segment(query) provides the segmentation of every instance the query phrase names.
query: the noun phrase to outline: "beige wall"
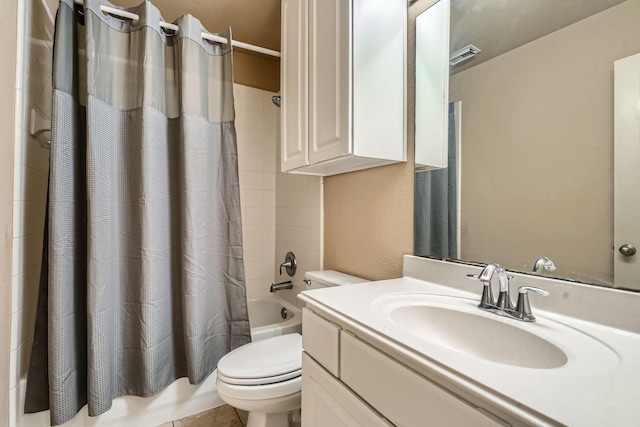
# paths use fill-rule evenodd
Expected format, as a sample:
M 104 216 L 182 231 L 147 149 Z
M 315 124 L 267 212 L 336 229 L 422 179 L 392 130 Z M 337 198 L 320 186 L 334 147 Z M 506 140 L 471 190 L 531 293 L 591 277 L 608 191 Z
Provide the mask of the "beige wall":
M 12 228 L 13 168 L 15 124 L 15 93 L 16 69 L 15 64 L 17 41 L 17 2 L 11 1 L 4 5 L 2 18 L 4 36 L 0 38 L 0 50 L 3 54 L 3 59 L 5 66 L 0 67 L 0 134 L 0 286 L 0 427 L 9 426 L 9 389 L 10 367 L 11 295 L 11 287 L 12 241 L 13 237 Z
M 235 83 L 244 85 L 273 92 L 279 92 L 280 88 L 280 59 L 255 54 L 243 53 L 237 50 L 234 53 L 234 79 Z
M 419 0 L 410 6 L 408 19 L 407 74 L 407 126 L 408 162 L 324 178 L 324 269 L 334 269 L 369 279 L 384 279 L 402 276 L 402 255 L 413 253 L 414 145 L 415 39 L 415 17 L 435 2 L 434 0 Z
M 413 245 L 413 162 L 409 162 L 324 178 L 324 269 L 334 269 L 368 279 L 377 280 L 402 276 L 402 255 L 412 253 Z M 412 149 L 410 159 L 414 158 Z
M 613 81 L 613 61 L 640 52 L 640 0 L 631 0 L 482 64 L 451 77 L 450 100 L 462 102 L 462 259 L 500 263 L 510 268 L 529 270 L 536 257 L 549 256 L 557 263 L 560 274 L 593 282 L 612 283 L 612 253 Z

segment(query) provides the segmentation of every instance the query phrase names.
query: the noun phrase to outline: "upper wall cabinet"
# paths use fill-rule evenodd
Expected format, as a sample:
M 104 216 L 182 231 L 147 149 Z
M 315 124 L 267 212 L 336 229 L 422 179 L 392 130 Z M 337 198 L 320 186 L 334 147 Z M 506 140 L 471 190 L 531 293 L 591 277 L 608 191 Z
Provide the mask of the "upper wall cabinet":
M 281 90 L 282 100 L 281 123 L 281 170 L 293 173 L 320 175 L 332 175 L 399 162 L 406 161 L 406 36 L 407 0 L 282 0 Z
M 415 128 L 415 165 L 417 170 L 426 170 L 447 167 L 448 153 L 449 55 L 450 0 L 440 0 L 416 17 L 416 85 Z

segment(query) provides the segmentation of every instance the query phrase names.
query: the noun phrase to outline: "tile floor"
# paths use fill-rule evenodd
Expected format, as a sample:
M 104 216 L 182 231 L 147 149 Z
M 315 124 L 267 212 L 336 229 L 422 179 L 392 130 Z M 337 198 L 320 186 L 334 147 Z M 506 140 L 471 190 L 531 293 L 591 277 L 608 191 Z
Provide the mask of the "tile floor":
M 228 405 L 225 405 L 188 417 L 162 424 L 157 427 L 246 427 L 248 413 L 244 411 L 238 410 Z

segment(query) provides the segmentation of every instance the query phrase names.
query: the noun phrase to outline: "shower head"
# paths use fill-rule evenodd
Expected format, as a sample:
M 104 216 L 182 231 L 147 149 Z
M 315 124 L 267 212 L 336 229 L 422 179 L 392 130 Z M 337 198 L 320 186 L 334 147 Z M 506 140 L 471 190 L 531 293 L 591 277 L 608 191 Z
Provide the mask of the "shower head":
M 273 95 L 271 99 L 273 104 L 279 108 L 281 107 L 281 97 L 278 95 Z

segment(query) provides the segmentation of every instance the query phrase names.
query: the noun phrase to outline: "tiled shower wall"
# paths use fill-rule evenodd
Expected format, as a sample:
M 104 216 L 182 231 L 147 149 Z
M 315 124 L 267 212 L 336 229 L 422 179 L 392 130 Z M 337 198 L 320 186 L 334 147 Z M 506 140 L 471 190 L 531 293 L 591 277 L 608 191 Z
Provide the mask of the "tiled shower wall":
M 276 178 L 276 264 L 274 275 L 277 282 L 292 280 L 294 286 L 292 290 L 277 293 L 295 305 L 304 305 L 295 296 L 306 288 L 303 282 L 305 272 L 310 271 L 321 270 L 323 265 L 323 248 L 322 244 L 323 216 L 323 181 L 321 177 L 290 174 L 279 172 Z M 279 273 L 279 264 L 284 261 L 286 253 L 290 251 L 295 254 L 297 261 L 297 270 L 295 276 L 290 278 L 284 270 L 281 276 Z
M 248 299 L 254 298 L 265 293 L 274 279 L 273 266 L 275 261 L 276 181 L 276 156 L 278 112 L 277 107 L 270 101 L 273 93 L 250 87 L 235 84 L 234 89 L 239 165 L 245 271 Z
M 18 0 L 16 83 L 15 139 L 14 156 L 12 285 L 12 320 L 10 366 L 10 426 L 16 425 L 21 411 L 21 396 L 24 392 L 24 382 L 19 381 L 26 376 L 33 332 L 40 270 L 47 185 L 49 151 L 47 147 L 50 132 L 43 132 L 35 136 L 31 135 L 30 125 L 32 113 L 49 120 L 51 105 L 51 69 L 53 17 L 48 6 L 51 2 L 44 0 Z
M 318 177 L 281 173 L 280 169 L 278 124 L 280 119 L 279 110 L 271 101 L 273 93 L 249 87 L 234 85 L 234 92 L 239 150 L 239 163 L 243 227 L 245 270 L 247 282 L 247 294 L 249 299 L 268 294 L 270 283 L 292 280 L 294 286 L 293 290 L 277 292 L 280 296 L 295 304 L 300 304 L 295 295 L 303 289 L 304 272 L 322 269 L 322 178 Z M 299 266 L 294 277 L 289 277 L 283 269 L 283 275 L 279 275 L 279 266 L 283 261 L 288 250 L 294 252 Z

